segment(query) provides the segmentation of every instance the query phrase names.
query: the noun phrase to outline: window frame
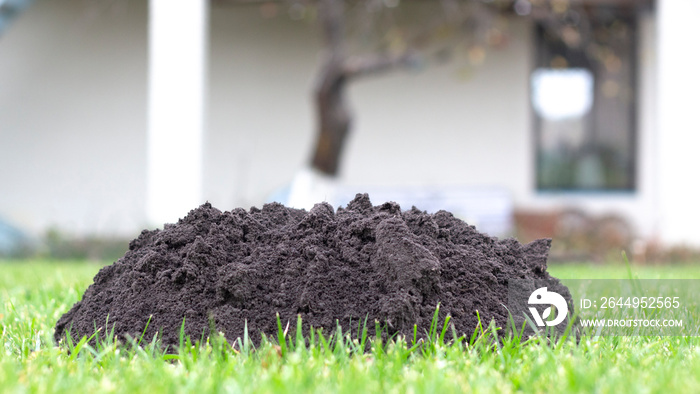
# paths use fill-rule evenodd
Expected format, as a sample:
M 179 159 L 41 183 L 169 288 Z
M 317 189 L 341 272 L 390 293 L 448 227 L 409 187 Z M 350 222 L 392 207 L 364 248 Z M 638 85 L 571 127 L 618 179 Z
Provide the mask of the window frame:
M 629 155 L 629 167 L 626 172 L 628 187 L 566 187 L 548 186 L 540 184 L 540 159 L 543 152 L 541 144 L 543 120 L 535 110 L 532 99 L 533 88 L 531 79 L 534 72 L 539 68 L 545 67 L 545 60 L 549 54 L 545 36 L 546 30 L 542 23 L 535 21 L 532 28 L 532 54 L 531 67 L 528 76 L 528 103 L 532 118 L 532 161 L 533 165 L 532 188 L 538 194 L 633 194 L 639 191 L 638 177 L 639 167 L 639 130 L 638 126 L 639 92 L 638 67 L 639 23 L 637 15 L 633 13 L 618 13 L 613 10 L 617 19 L 624 20 L 629 29 L 629 89 L 631 100 L 627 106 L 626 115 L 627 119 L 630 151 Z M 589 116 L 594 119 L 599 105 L 596 98 L 600 93 L 600 86 L 598 82 L 600 75 L 596 62 L 584 55 L 582 50 L 578 50 L 577 58 L 569 64 L 569 68 L 585 68 L 593 74 L 594 84 L 593 89 L 594 101 Z

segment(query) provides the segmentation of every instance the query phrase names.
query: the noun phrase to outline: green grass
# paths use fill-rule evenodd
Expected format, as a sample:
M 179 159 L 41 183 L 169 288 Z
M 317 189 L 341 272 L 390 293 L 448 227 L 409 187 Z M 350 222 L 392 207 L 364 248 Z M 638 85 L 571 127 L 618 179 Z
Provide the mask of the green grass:
M 77 300 L 100 266 L 92 264 L 36 262 L 0 262 L 0 392 L 97 392 L 179 392 L 183 391 L 264 392 L 490 392 L 700 392 L 700 340 L 695 337 L 606 337 L 551 341 L 541 337 L 494 340 L 488 327 L 475 336 L 454 342 L 448 329 L 441 342 L 442 325 L 437 325 L 431 341 L 417 348 L 400 340 L 397 344 L 372 342 L 372 352 L 363 353 L 360 345 L 341 335 L 315 335 L 311 345 L 298 345 L 303 338 L 284 338 L 279 348 L 270 342 L 251 352 L 242 342 L 234 350 L 219 337 L 199 346 L 183 346 L 177 355 L 163 355 L 146 337 L 140 346 L 129 344 L 119 347 L 109 343 L 93 348 L 83 344 L 72 344 L 73 352 L 55 346 L 52 339 L 53 324 Z M 628 269 L 623 265 L 572 265 L 551 266 L 550 273 L 565 278 L 626 278 Z M 700 278 L 700 266 L 639 267 L 632 270 L 641 278 Z
M 599 264 L 551 264 L 548 268 L 549 273 L 557 278 L 568 279 L 625 279 L 629 278 L 628 268 L 624 263 Z M 634 277 L 641 279 L 700 279 L 700 264 L 679 264 L 675 265 L 665 265 L 661 266 L 645 265 L 632 265 L 631 268 Z

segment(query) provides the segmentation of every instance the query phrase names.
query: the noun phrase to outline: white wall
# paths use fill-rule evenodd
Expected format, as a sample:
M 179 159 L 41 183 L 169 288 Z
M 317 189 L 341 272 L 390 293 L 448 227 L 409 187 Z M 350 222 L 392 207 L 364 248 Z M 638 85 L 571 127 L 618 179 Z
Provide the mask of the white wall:
M 133 233 L 143 222 L 145 190 L 146 140 L 147 3 L 143 1 L 117 2 L 86 2 L 79 0 L 45 0 L 36 2 L 8 28 L 0 40 L 0 216 L 36 233 L 54 225 L 70 232 Z
M 471 69 L 467 78 L 461 77 L 460 71 L 469 62 L 463 57 L 456 57 L 452 63 L 417 73 L 399 72 L 360 81 L 351 87 L 350 97 L 356 114 L 356 129 L 351 137 L 347 154 L 343 162 L 345 179 L 351 184 L 387 184 L 391 185 L 414 184 L 456 184 L 484 186 L 505 185 L 518 196 L 531 183 L 526 174 L 531 163 L 530 125 L 528 102 L 529 54 L 530 31 L 529 24 L 521 20 L 513 20 L 510 26 L 512 34 L 508 49 L 489 51 L 484 63 L 477 68 Z
M 273 19 L 263 19 L 257 6 L 246 7 L 220 6 L 213 4 L 211 13 L 208 135 L 205 144 L 204 196 L 216 206 L 228 209 L 240 206 L 260 205 L 270 193 L 290 182 L 296 170 L 306 163 L 313 137 L 313 109 L 311 105 L 311 90 L 319 47 L 317 32 L 314 27 L 302 22 L 291 21 L 285 14 Z
M 698 93 L 700 89 L 700 54 L 697 49 L 697 19 L 700 15 L 700 0 L 659 0 L 658 9 L 658 47 L 659 69 L 658 100 L 658 125 L 659 189 L 660 226 L 663 240 L 669 243 L 683 243 L 700 245 L 700 233 L 697 224 L 700 220 L 700 186 L 696 179 L 700 163 L 698 148 L 700 144 L 700 127 L 698 123 Z

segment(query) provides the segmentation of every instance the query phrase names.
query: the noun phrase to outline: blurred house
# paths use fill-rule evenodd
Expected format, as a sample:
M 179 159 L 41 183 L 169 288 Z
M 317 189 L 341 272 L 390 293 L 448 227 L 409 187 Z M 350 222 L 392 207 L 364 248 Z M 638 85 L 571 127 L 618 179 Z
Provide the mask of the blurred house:
M 314 138 L 314 111 L 311 93 L 322 41 L 315 25 L 294 20 L 283 6 L 236 5 L 223 1 L 124 1 L 36 0 L 5 27 L 0 36 L 0 216 L 33 234 L 55 227 L 74 234 L 135 235 L 142 228 L 173 220 L 205 200 L 222 209 L 261 204 L 287 185 L 307 163 Z M 588 62 L 581 52 L 570 50 L 521 10 L 507 14 L 508 43 L 481 53 L 458 52 L 452 61 L 417 72 L 394 72 L 352 83 L 349 97 L 355 114 L 354 127 L 344 155 L 340 180 L 343 190 L 382 188 L 437 190 L 445 186 L 462 190 L 501 190 L 518 210 L 535 212 L 574 208 L 599 215 L 613 213 L 629 220 L 639 238 L 700 245 L 698 196 L 694 173 L 700 166 L 700 127 L 697 122 L 700 60 L 695 46 L 700 0 L 659 0 L 642 7 L 630 0 L 589 0 L 590 5 L 602 8 L 591 26 L 617 24 L 616 50 L 600 54 L 598 63 Z

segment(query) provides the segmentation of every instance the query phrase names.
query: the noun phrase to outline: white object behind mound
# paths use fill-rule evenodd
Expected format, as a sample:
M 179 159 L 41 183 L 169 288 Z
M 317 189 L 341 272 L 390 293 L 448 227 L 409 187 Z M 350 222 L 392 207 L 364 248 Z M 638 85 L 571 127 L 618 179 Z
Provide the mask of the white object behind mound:
M 373 204 L 378 205 L 390 201 L 398 203 L 404 211 L 414 206 L 423 211 L 434 213 L 440 210 L 446 210 L 470 224 L 477 226 L 478 230 L 493 236 L 506 236 L 512 234 L 513 224 L 513 200 L 510 192 L 505 188 L 486 186 L 441 185 L 403 186 L 378 186 L 344 185 L 337 180 L 311 169 L 304 169 L 297 173 L 288 189 L 275 194 L 268 200 L 279 202 L 287 206 L 308 210 L 320 202 L 327 202 L 335 207 L 345 206 L 359 193 L 368 193 Z

